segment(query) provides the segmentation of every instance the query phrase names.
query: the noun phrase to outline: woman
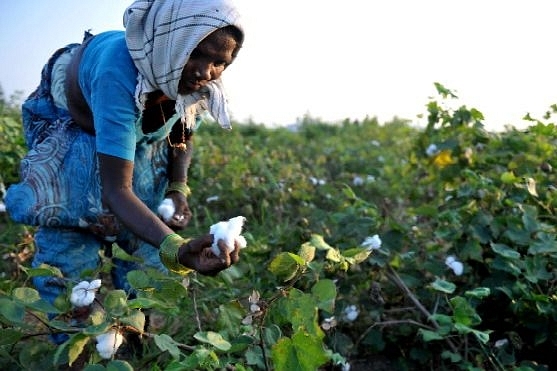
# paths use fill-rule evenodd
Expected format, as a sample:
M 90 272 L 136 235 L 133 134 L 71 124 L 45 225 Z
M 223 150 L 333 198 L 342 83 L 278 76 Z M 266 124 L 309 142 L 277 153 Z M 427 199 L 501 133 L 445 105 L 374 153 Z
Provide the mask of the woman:
M 229 253 L 224 241 L 218 241 L 221 254 L 218 258 L 209 250 L 214 237 L 207 235 L 187 241 L 173 231 L 185 227 L 191 215 L 187 203 L 187 174 L 191 153 L 191 138 L 198 114 L 207 109 L 221 126 L 229 129 L 230 123 L 220 76 L 236 57 L 244 38 L 236 8 L 227 0 L 138 0 L 127 8 L 124 15 L 125 31 L 109 31 L 87 38 L 82 45 L 71 44 L 57 51 L 43 69 L 41 84 L 22 106 L 25 137 L 30 150 L 21 166 L 21 182 L 9 188 L 6 197 L 7 210 L 15 221 L 39 226 L 35 236 L 36 250 L 33 267 L 45 263 L 59 268 L 67 278 L 76 279 L 95 270 L 99 262 L 99 249 L 114 242 L 129 253 L 142 259 L 144 266 L 185 274 L 192 269 L 212 276 L 238 260 L 238 245 Z M 34 283 L 43 297 L 52 302 L 63 290 L 47 277 L 36 277 Z M 116 287 L 128 289 L 124 276 L 129 270 L 138 268 L 138 264 L 115 260 L 113 280 Z M 165 223 L 155 212 L 164 197 L 173 199 L 176 210 L 172 219 Z

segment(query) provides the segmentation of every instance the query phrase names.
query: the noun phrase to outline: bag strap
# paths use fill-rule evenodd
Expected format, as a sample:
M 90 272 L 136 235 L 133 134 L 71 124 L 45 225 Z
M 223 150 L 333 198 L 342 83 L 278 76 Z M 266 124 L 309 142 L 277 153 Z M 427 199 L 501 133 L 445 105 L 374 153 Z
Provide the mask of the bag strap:
M 86 31 L 81 45 L 77 47 L 71 60 L 66 69 L 65 92 L 67 101 L 68 110 L 76 123 L 85 131 L 94 134 L 93 114 L 84 97 L 80 88 L 78 79 L 79 67 L 84 49 L 87 45 L 95 36 L 88 31 Z

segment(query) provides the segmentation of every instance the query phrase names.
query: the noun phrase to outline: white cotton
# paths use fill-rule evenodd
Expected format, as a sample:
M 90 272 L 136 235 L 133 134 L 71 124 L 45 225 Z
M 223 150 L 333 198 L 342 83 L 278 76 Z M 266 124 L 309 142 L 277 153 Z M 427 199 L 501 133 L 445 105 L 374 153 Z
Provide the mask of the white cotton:
M 217 256 L 221 255 L 218 246 L 218 242 L 221 238 L 225 242 L 230 252 L 234 250 L 235 246 L 235 241 L 237 241 L 241 244 L 245 244 L 245 238 L 241 237 L 242 228 L 246 218 L 242 216 L 237 216 L 226 221 L 222 221 L 212 225 L 210 229 L 209 233 L 213 235 L 213 243 L 211 247 L 212 252 Z
M 451 256 L 447 256 L 445 260 L 445 264 L 448 266 L 451 266 L 449 265 L 456 261 L 456 258 L 454 256 L 450 255 Z
M 119 347 L 123 341 L 123 336 L 118 332 L 114 330 L 111 330 L 106 333 L 96 336 L 97 343 L 96 348 L 101 357 L 105 359 L 110 359 L 116 352 Z
M 244 236 L 240 235 L 241 236 L 236 237 L 235 241 L 237 242 L 240 248 L 245 248 L 247 246 L 247 242 Z
M 161 203 L 158 208 L 157 210 L 159 215 L 162 217 L 165 222 L 169 222 L 172 218 L 176 210 L 175 207 L 173 200 L 169 198 L 165 198 Z
M 356 186 L 360 186 L 364 184 L 364 182 L 363 178 L 359 176 L 355 176 L 353 179 L 353 185 Z
M 431 157 L 438 153 L 438 146 L 437 148 L 436 144 L 430 144 L 426 150 L 426 152 L 427 156 Z
M 6 207 L 4 203 L 0 201 L 0 212 L 4 213 L 5 211 L 6 213 Z
M 459 276 L 462 275 L 463 271 L 463 263 L 456 261 L 450 265 L 450 267 L 453 271 L 455 275 Z
M 82 281 L 72 288 L 72 292 L 70 298 L 70 302 L 76 307 L 83 307 L 88 306 L 92 304 L 95 298 L 95 292 L 99 289 L 101 285 L 101 279 L 97 279 L 90 282 L 86 281 Z
M 462 275 L 463 271 L 463 263 L 457 261 L 455 257 L 453 256 L 447 256 L 446 260 L 445 258 L 445 263 L 449 268 L 453 270 L 454 274 L 458 276 Z
M 344 311 L 344 314 L 346 319 L 351 322 L 355 320 L 358 316 L 359 315 L 359 311 L 355 305 L 351 305 L 347 307 L 346 307 Z
M 368 238 L 367 236 L 363 243 L 362 242 L 361 246 L 366 248 L 370 251 L 372 250 L 376 250 L 380 248 L 382 244 L 380 237 L 376 234 Z
M 219 196 L 218 195 L 214 195 L 214 196 L 207 197 L 206 199 L 206 203 L 208 203 L 215 202 L 219 200 Z
M 326 183 L 327 182 L 323 179 L 319 179 L 315 177 L 311 176 L 313 177 L 310 177 L 310 180 L 313 185 L 325 185 Z

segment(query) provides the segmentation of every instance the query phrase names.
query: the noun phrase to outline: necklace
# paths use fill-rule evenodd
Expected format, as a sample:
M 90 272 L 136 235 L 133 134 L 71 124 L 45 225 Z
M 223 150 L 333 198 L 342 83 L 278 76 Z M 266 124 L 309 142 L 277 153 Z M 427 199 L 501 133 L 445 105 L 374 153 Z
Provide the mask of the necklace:
M 177 149 L 185 152 L 187 149 L 186 141 L 185 124 L 182 120 L 179 121 L 182 121 L 182 134 L 181 143 L 172 143 L 170 139 L 170 133 L 172 130 L 171 128 L 169 132 L 167 135 L 167 140 L 170 147 L 175 148 Z M 166 123 L 166 119 L 163 108 L 162 107 L 162 102 L 159 102 L 159 105 L 162 118 L 164 123 Z

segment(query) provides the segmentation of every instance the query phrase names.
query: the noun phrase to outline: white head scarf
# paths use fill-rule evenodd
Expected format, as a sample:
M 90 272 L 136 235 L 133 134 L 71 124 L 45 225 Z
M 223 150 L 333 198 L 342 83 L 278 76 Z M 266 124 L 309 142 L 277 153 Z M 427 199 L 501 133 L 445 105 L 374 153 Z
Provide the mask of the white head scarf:
M 176 109 L 189 129 L 193 127 L 197 113 L 207 110 L 223 128 L 231 128 L 224 88 L 220 79 L 211 81 L 206 88 L 185 96 L 178 94 L 178 86 L 182 72 L 192 52 L 204 38 L 217 29 L 231 25 L 242 31 L 239 14 L 231 0 L 135 0 L 124 12 L 124 24 L 128 49 L 135 64 L 139 71 L 138 83 L 136 90 L 136 101 L 140 109 L 144 108 L 146 94 L 160 89 L 168 97 L 176 101 Z

